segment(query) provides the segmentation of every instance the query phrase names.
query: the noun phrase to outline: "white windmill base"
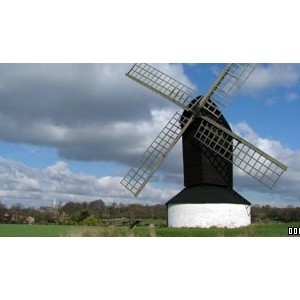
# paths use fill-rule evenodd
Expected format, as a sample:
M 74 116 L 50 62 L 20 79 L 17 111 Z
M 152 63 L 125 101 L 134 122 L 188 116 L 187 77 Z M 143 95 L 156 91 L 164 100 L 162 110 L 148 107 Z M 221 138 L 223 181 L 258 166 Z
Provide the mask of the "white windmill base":
M 187 187 L 166 203 L 168 211 L 168 227 L 199 227 L 203 228 L 216 227 L 222 227 L 233 228 L 251 225 L 251 203 L 233 190 L 228 188 L 215 185 L 197 185 Z
M 242 204 L 220 203 L 207 203 L 203 204 L 174 204 L 168 206 L 168 227 L 194 227 L 207 228 L 215 226 L 216 227 L 222 227 L 233 228 L 250 225 L 251 223 L 250 206 Z

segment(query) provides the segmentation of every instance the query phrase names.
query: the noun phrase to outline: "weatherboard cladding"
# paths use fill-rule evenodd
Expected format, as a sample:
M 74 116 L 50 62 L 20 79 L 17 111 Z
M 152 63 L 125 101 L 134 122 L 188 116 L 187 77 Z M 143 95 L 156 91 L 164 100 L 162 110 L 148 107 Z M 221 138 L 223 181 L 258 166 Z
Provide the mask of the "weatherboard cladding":
M 202 120 L 202 117 L 197 117 L 185 132 L 182 138 L 183 159 L 184 175 L 184 186 L 208 184 L 212 184 L 224 186 L 232 189 L 233 171 L 232 163 L 223 158 L 214 151 L 210 149 L 196 139 L 194 136 Z M 217 121 L 220 124 L 229 130 L 232 130 L 222 114 Z M 189 117 L 192 115 L 190 111 L 185 110 L 182 115 L 184 117 Z M 215 117 L 209 114 L 206 110 L 202 109 L 201 112 L 202 115 L 208 115 L 215 119 Z M 190 105 L 192 105 L 198 98 L 198 97 L 192 101 Z
M 165 204 L 168 206 L 174 204 L 194 204 L 215 203 L 227 203 L 243 205 L 251 205 L 251 203 L 244 198 L 242 196 L 232 189 L 229 189 L 225 187 L 213 185 L 197 185 L 191 186 L 185 188 L 179 193 L 171 199 Z

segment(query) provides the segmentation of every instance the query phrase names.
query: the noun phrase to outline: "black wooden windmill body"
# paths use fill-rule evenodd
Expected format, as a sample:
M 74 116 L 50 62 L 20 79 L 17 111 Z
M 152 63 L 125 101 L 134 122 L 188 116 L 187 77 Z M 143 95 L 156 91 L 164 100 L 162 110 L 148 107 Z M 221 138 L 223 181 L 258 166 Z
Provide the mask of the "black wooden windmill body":
M 236 227 L 250 224 L 249 202 L 233 190 L 233 164 L 269 188 L 273 187 L 287 167 L 275 159 L 232 132 L 230 126 L 221 112 L 226 108 L 255 68 L 255 64 L 228 64 L 207 92 L 202 96 L 194 90 L 147 64 L 135 64 L 126 75 L 130 78 L 155 92 L 179 106 L 184 112 L 176 112 L 145 152 L 136 166 L 130 169 L 120 183 L 137 197 L 178 140 L 182 137 L 184 174 L 184 189 L 167 203 L 168 209 L 168 220 L 169 226 L 180 227 L 202 227 L 219 226 Z M 241 217 L 242 210 L 247 213 Z

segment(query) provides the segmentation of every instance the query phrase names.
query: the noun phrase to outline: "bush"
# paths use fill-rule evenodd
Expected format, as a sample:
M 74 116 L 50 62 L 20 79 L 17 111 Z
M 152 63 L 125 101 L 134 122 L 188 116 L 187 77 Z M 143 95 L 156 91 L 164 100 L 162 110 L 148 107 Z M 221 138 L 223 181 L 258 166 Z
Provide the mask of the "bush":
M 82 221 L 82 225 L 93 226 L 99 225 L 100 223 L 99 219 L 95 218 L 94 216 L 90 216 L 86 218 Z
M 73 213 L 70 218 L 72 218 L 70 219 L 76 223 L 79 223 L 83 221 L 85 219 L 89 217 L 89 213 L 85 210 L 81 211 L 78 211 Z

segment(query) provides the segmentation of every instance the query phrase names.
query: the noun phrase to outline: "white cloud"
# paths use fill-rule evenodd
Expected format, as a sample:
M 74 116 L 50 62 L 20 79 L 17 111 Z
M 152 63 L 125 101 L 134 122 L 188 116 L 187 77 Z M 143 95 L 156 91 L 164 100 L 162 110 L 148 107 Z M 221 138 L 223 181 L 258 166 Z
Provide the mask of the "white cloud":
M 134 82 L 124 76 L 132 65 L 114 64 L 9 64 L 0 66 L 0 94 L 0 139 L 11 142 L 48 146 L 56 148 L 59 156 L 63 158 L 87 161 L 113 161 L 131 166 L 142 154 L 178 108 L 173 104 Z M 9 169 L 0 176 L 2 200 L 16 198 L 16 201 L 24 199 L 49 200 L 54 197 L 63 201 L 74 200 L 87 200 L 104 195 L 108 201 L 115 199 L 131 201 L 132 195 L 119 184 L 121 177 L 109 177 L 98 178 L 85 174 L 75 174 L 70 171 L 67 164 L 61 161 L 43 170 L 33 169 L 17 162 L 2 159 L 2 166 Z M 179 64 L 160 64 L 156 66 L 164 72 L 193 88 L 194 87 L 184 73 L 183 66 Z M 155 188 L 150 183 L 138 198 L 147 201 L 167 201 L 168 196 L 172 191 Z M 176 165 L 168 158 L 161 168 L 169 175 L 181 163 L 176 160 Z M 175 147 L 171 159 L 178 151 L 179 147 Z
M 5 64 L 0 67 L 0 81 L 1 85 L 0 94 L 0 139 L 8 142 L 21 143 L 54 147 L 61 158 L 88 161 L 113 161 L 131 164 L 136 159 L 135 155 L 142 152 L 159 132 L 178 107 L 158 95 L 127 78 L 125 74 L 132 65 L 126 64 Z M 183 65 L 177 64 L 160 64 L 156 66 L 164 72 L 189 86 L 194 87 L 184 73 Z
M 66 162 L 60 161 L 41 170 L 29 167 L 19 162 L 0 157 L 0 200 L 7 202 L 11 201 L 41 205 L 50 204 L 54 198 L 58 201 L 88 201 L 101 198 L 108 203 L 115 202 L 131 203 L 136 202 L 147 204 L 156 203 L 164 203 L 181 190 L 182 180 L 182 165 L 177 163 L 181 158 L 181 145 L 179 144 L 165 161 L 169 165 L 163 173 L 158 172 L 142 192 L 137 200 L 120 184 L 121 176 L 104 176 L 99 178 L 88 174 L 72 172 Z M 281 178 L 273 190 L 269 190 L 246 174 L 235 168 L 234 173 L 235 188 L 251 202 L 257 204 L 288 205 L 286 204 L 300 205 L 299 187 L 300 183 L 300 149 L 293 150 L 283 146 L 279 141 L 260 137 L 245 121 L 232 125 L 234 131 L 261 149 L 288 166 L 288 170 Z M 167 170 L 173 170 L 169 173 L 174 177 L 169 176 Z
M 262 64 L 257 66 L 253 73 L 250 77 L 245 84 L 245 90 L 251 93 L 256 93 L 268 89 L 276 87 L 276 88 L 281 87 L 291 87 L 299 85 L 300 77 L 300 64 L 270 64 L 264 65 Z
M 154 67 L 158 69 L 162 72 L 170 76 L 176 80 L 188 86 L 193 89 L 196 89 L 196 86 L 193 84 L 192 83 L 186 75 L 185 76 L 183 65 L 181 64 L 152 64 Z
M 260 137 L 246 122 L 240 122 L 232 125 L 233 131 L 237 134 L 244 138 L 260 149 L 272 156 L 273 156 L 279 160 L 285 161 L 287 157 L 288 156 L 294 154 L 294 151 L 290 149 L 283 146 L 279 141 Z
M 4 203 L 22 203 L 29 206 L 34 205 L 39 206 L 44 205 L 48 205 L 53 202 L 53 199 L 64 202 L 71 201 L 89 201 L 101 198 L 108 204 L 114 201 L 117 202 L 129 203 L 138 201 L 145 204 L 158 203 L 166 202 L 172 193 L 172 190 L 162 190 L 154 187 L 150 184 L 145 189 L 137 201 L 130 193 L 120 185 L 121 177 L 105 176 L 100 178 L 90 175 L 82 173 L 75 173 L 70 170 L 66 162 L 60 161 L 41 170 L 32 168 L 21 163 L 13 160 L 6 159 L 0 156 L 0 180 L 1 184 L 0 191 L 0 201 Z
M 300 205 L 300 196 L 299 192 L 300 178 L 300 167 L 299 163 L 300 159 L 300 149 L 294 149 L 294 150 L 284 146 L 280 141 L 261 137 L 245 122 L 242 122 L 232 125 L 233 131 L 250 142 L 257 147 L 271 156 L 280 161 L 288 167 L 288 169 L 282 176 L 272 190 L 268 190 L 258 182 L 250 177 L 240 170 L 236 168 L 234 170 L 234 181 L 236 186 L 239 191 L 243 191 L 247 194 L 255 195 L 251 200 L 255 203 L 259 204 L 268 198 L 270 203 L 273 201 L 278 204 L 283 205 L 291 204 Z M 266 195 L 270 195 L 267 198 Z

